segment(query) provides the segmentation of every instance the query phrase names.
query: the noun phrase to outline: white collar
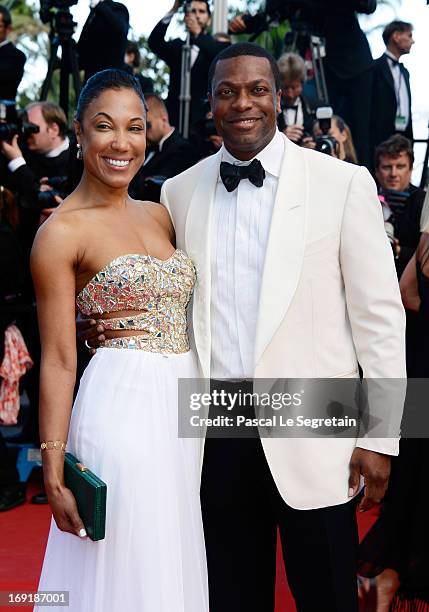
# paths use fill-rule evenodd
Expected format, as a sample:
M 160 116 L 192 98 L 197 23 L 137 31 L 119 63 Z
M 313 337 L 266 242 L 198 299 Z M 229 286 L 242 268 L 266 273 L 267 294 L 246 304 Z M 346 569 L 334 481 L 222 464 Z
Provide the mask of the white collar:
M 10 41 L 6 38 L 5 40 L 0 43 L 0 47 L 4 46 L 12 42 Z
M 221 160 L 238 165 L 248 165 L 256 158 L 260 161 L 265 171 L 278 178 L 280 175 L 281 165 L 284 152 L 284 141 L 282 136 L 278 129 L 276 129 L 275 135 L 268 145 L 253 158 L 248 161 L 239 160 L 231 155 L 224 145 L 222 147 Z
M 162 150 L 163 145 L 165 142 L 171 135 L 174 131 L 175 129 L 176 128 L 172 127 L 171 131 L 166 134 L 159 142 L 158 144 L 159 150 L 160 153 Z
M 63 141 L 59 146 L 54 149 L 53 149 L 46 154 L 45 157 L 52 158 L 59 156 L 62 152 L 67 150 L 69 147 L 69 138 L 66 136 Z

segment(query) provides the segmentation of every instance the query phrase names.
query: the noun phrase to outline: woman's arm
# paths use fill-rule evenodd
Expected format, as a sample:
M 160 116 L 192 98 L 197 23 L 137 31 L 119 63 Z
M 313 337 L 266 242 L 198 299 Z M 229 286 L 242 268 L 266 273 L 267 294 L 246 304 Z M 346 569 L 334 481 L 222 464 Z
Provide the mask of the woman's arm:
M 42 353 L 41 363 L 39 413 L 41 441 L 67 441 L 76 374 L 75 303 L 75 273 L 74 269 L 77 258 L 77 250 L 73 238 L 76 234 L 72 227 L 64 219 L 65 215 L 57 214 L 40 228 L 34 243 L 31 256 L 31 268 L 36 294 Z M 60 529 L 79 535 L 83 528 L 83 524 L 78 514 L 74 497 L 64 484 L 64 453 L 59 450 L 42 450 L 43 467 L 46 490 L 56 523 Z
M 418 312 L 420 308 L 421 301 L 419 296 L 416 269 L 416 255 L 414 254 L 408 263 L 400 279 L 400 290 L 403 304 L 405 308 Z

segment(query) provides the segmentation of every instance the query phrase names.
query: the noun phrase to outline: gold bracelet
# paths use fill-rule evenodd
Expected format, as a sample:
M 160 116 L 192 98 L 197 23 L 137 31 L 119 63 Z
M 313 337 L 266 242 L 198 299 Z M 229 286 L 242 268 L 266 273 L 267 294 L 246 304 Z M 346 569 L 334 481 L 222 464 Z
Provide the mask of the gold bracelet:
M 66 447 L 66 443 L 59 440 L 54 441 L 50 440 L 41 443 L 40 448 L 41 451 L 46 450 L 60 450 L 64 452 Z

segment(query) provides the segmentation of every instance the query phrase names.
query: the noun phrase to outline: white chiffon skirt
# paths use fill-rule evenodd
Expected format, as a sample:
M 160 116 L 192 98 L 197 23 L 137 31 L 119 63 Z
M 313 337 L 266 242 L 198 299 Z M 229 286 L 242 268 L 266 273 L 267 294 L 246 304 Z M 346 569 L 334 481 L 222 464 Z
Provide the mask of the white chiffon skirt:
M 67 449 L 107 484 L 106 536 L 104 540 L 95 542 L 60 531 L 52 520 L 38 591 L 69 591 L 69 612 L 208 612 L 207 571 L 199 495 L 201 439 L 178 439 L 177 379 L 198 376 L 193 352 L 169 356 L 129 349 L 103 348 L 97 351 L 84 373 L 72 413 Z M 50 606 L 50 610 L 62 611 L 66 608 Z

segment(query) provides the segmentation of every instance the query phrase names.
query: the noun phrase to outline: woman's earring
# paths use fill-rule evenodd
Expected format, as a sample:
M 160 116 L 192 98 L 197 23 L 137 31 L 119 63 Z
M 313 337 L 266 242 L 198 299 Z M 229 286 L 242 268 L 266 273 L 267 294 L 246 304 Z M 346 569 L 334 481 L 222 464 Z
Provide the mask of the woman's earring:
M 78 160 L 82 160 L 83 159 L 83 155 L 81 146 L 78 142 L 77 146 L 77 150 L 76 157 Z

